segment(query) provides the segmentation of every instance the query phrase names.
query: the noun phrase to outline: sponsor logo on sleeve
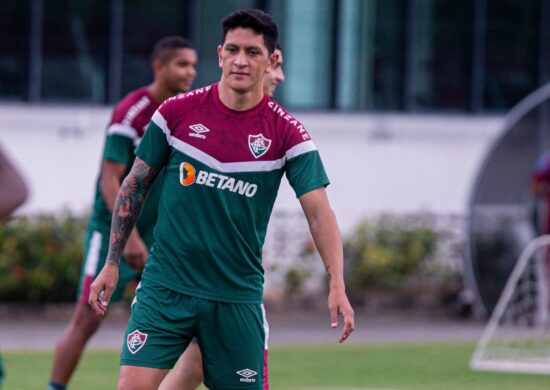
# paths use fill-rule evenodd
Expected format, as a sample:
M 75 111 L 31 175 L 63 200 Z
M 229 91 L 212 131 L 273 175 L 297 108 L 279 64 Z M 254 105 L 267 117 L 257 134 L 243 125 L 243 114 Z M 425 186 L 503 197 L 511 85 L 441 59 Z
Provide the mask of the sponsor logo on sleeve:
M 301 123 L 299 122 L 289 114 L 281 107 L 272 100 L 268 101 L 268 107 L 274 111 L 278 115 L 289 123 L 298 130 L 301 135 L 303 140 L 309 140 L 310 137 L 307 131 Z

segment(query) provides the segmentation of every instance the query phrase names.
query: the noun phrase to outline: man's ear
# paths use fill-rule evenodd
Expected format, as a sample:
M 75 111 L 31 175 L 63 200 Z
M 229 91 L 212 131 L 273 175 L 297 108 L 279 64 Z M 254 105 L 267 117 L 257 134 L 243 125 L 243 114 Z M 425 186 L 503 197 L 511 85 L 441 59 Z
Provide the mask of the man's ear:
M 161 59 L 158 58 L 154 60 L 152 64 L 153 72 L 155 75 L 161 72 L 165 64 Z
M 273 52 L 269 57 L 268 64 L 266 69 L 266 73 L 269 73 L 274 70 L 279 60 L 279 56 L 278 53 Z
M 222 68 L 222 45 L 218 45 L 217 49 L 218 61 L 219 67 Z

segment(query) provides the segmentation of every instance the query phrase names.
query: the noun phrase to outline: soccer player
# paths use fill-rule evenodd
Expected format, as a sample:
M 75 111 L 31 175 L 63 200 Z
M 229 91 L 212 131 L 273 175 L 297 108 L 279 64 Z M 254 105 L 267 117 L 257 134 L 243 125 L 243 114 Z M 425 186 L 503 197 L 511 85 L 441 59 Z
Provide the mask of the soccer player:
M 159 390 L 194 390 L 203 382 L 202 358 L 199 346 L 197 342 L 193 341 L 188 346 L 173 368 L 163 380 Z M 276 57 L 275 64 L 272 69 L 263 75 L 263 92 L 272 99 L 277 85 L 285 80 L 284 72 L 282 67 L 283 59 L 283 55 L 280 45 L 277 43 L 274 53 Z
M 235 12 L 224 19 L 222 44 L 218 48 L 218 59 L 223 75 L 218 83 L 169 99 L 155 113 L 146 133 L 137 149 L 134 165 L 122 185 L 114 207 L 107 262 L 90 288 L 89 303 L 98 314 L 105 314 L 119 276 L 120 257 L 156 175 L 166 169 L 155 232 L 155 244 L 147 262 L 136 294 L 121 356 L 118 389 L 156 389 L 193 337 L 197 338 L 203 356 L 204 384 L 211 389 L 267 389 L 265 346 L 267 342 L 267 330 L 262 302 L 263 282 L 261 251 L 269 218 L 282 176 L 286 175 L 302 206 L 329 277 L 328 305 L 332 327 L 337 327 L 339 314 L 343 316 L 344 326 L 338 341 L 346 340 L 354 328 L 354 314 L 345 292 L 342 243 L 335 216 L 329 204 L 325 188 L 329 183 L 318 153 L 305 127 L 263 93 L 263 75 L 275 65 L 274 51 L 278 36 L 277 27 L 269 15 L 257 10 Z
M 155 80 L 148 86 L 137 89 L 126 96 L 115 108 L 111 122 L 107 129 L 100 174 L 97 183 L 95 200 L 93 210 L 89 223 L 85 246 L 86 252 L 81 277 L 78 299 L 72 318 L 57 345 L 48 390 L 65 389 L 77 365 L 84 348 L 90 338 L 97 330 L 103 317 L 96 315 L 86 303 L 91 283 L 105 262 L 108 245 L 112 211 L 121 182 L 131 169 L 134 159 L 134 148 L 141 140 L 147 125 L 155 111 L 164 100 L 181 92 L 189 91 L 196 76 L 196 68 L 197 56 L 192 44 L 182 37 L 173 36 L 161 39 L 156 45 L 152 54 L 152 66 Z M 132 230 L 125 251 L 125 260 L 120 265 L 120 280 L 110 298 L 115 302 L 120 299 L 127 284 L 137 278 L 143 267 L 153 242 L 153 228 L 155 223 L 160 191 L 153 190 L 150 194 L 148 203 L 137 224 L 137 229 Z M 159 190 L 162 180 L 158 180 Z
M 28 189 L 22 177 L 9 160 L 0 147 L 0 222 L 6 218 L 28 198 Z M 0 357 L 0 389 L 2 386 L 4 375 L 1 354 Z

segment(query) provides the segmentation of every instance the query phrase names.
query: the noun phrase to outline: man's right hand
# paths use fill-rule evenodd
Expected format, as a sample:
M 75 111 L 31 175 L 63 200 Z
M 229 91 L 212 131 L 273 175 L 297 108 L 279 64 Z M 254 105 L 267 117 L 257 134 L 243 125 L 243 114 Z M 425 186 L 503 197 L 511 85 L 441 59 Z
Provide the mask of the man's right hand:
M 119 269 L 118 265 L 110 263 L 106 263 L 101 271 L 92 284 L 91 284 L 88 302 L 93 311 L 97 314 L 103 316 L 106 314 L 108 305 L 112 294 L 117 284 L 119 273 Z
M 144 270 L 143 269 L 148 256 L 148 250 L 146 246 L 139 235 L 136 229 L 133 230 L 129 237 L 126 245 L 124 251 L 126 262 L 130 267 L 138 271 Z

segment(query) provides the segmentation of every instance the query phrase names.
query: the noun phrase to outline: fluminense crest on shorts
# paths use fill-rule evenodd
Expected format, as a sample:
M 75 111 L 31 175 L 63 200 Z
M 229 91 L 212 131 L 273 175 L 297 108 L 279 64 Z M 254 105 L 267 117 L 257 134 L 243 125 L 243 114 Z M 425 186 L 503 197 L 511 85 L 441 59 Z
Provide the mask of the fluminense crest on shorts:
M 255 135 L 248 135 L 249 147 L 255 158 L 259 158 L 267 152 L 270 146 L 272 141 L 266 138 L 261 134 Z
M 136 330 L 129 334 L 128 333 L 127 340 L 127 347 L 129 351 L 133 354 L 137 353 L 145 344 L 148 336 L 147 334 L 143 333 L 136 329 Z

